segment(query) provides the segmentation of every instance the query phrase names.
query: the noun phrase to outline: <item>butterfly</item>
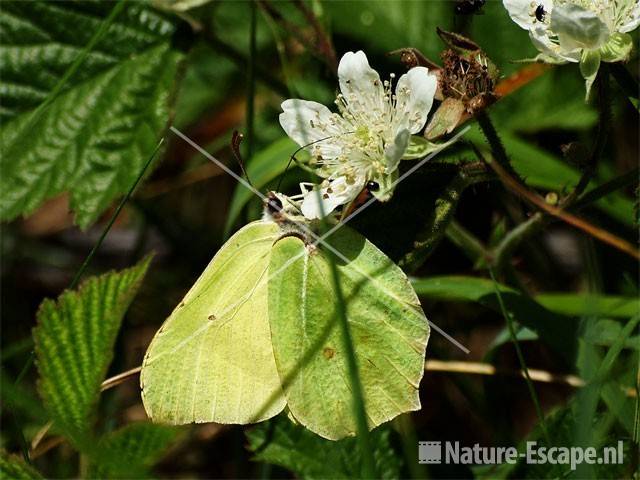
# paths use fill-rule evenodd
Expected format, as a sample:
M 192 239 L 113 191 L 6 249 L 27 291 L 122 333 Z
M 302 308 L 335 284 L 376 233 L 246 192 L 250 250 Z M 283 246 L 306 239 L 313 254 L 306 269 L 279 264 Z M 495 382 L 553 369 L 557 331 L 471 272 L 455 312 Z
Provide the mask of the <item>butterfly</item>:
M 331 279 L 330 251 L 341 252 L 336 262 L 361 380 L 369 427 L 374 428 L 402 413 L 420 409 L 419 391 L 430 327 L 407 276 L 383 253 L 356 231 L 342 225 L 322 242 L 318 242 L 318 224 L 303 218 L 296 198 L 270 192 L 265 203 L 263 218 L 244 226 L 223 245 L 186 295 L 159 329 L 145 354 L 140 378 L 143 403 L 148 415 L 153 421 L 171 424 L 213 422 L 227 424 L 249 424 L 266 420 L 286 410 L 290 418 L 324 438 L 336 440 L 356 433 L 356 421 L 342 335 L 336 319 L 336 297 Z

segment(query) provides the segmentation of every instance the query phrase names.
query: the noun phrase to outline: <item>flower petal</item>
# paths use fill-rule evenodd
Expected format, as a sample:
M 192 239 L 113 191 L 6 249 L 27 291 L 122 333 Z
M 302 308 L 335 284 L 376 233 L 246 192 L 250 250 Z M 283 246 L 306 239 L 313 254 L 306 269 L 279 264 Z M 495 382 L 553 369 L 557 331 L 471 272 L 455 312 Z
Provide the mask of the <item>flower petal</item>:
M 627 6 L 627 8 L 624 12 L 619 22 L 620 26 L 616 29 L 622 33 L 627 33 L 632 31 L 636 29 L 640 24 L 640 0 L 631 0 L 632 4 Z
M 541 0 L 534 2 L 530 0 L 503 0 L 503 5 L 507 10 L 512 20 L 522 28 L 529 30 L 535 26 L 540 26 L 541 24 L 537 19 L 535 14 L 536 10 L 539 6 L 543 7 L 546 16 L 553 10 L 553 0 Z
M 340 88 L 342 94 L 348 105 L 348 109 L 356 118 L 360 117 L 369 118 L 377 112 L 381 116 L 384 106 L 384 89 L 378 73 L 370 67 L 366 56 L 363 51 L 345 53 L 341 59 L 338 68 L 338 73 Z
M 581 49 L 575 49 L 571 51 L 561 51 L 560 47 L 550 39 L 548 30 L 543 28 L 535 28 L 529 31 L 530 38 L 535 47 L 544 55 L 544 61 L 547 63 L 560 64 L 568 62 L 577 63 L 580 59 Z
M 308 219 L 317 219 L 328 215 L 339 206 L 350 202 L 357 197 L 364 187 L 364 179 L 359 179 L 353 183 L 349 183 L 346 177 L 339 177 L 332 181 L 327 186 L 320 188 L 315 188 L 305 194 L 301 207 L 302 214 Z
M 437 79 L 435 75 L 429 73 L 429 70 L 425 67 L 415 67 L 400 77 L 395 89 L 396 101 L 396 107 L 394 119 L 394 133 L 397 134 L 404 129 L 408 129 L 411 134 L 418 133 L 424 126 L 432 106 L 437 87 Z
M 551 28 L 558 37 L 560 46 L 563 51 L 570 51 L 578 48 L 595 49 L 601 47 L 607 40 L 611 32 L 604 21 L 594 12 L 578 5 L 567 3 L 557 4 L 551 16 Z
M 411 136 L 409 130 L 405 129 L 399 132 L 396 136 L 393 143 L 388 145 L 385 150 L 386 166 L 386 172 L 389 173 L 396 169 L 407 149 L 409 142 Z
M 343 119 L 330 111 L 327 107 L 316 102 L 294 99 L 289 99 L 283 102 L 281 106 L 283 110 L 279 117 L 280 124 L 287 134 L 291 138 L 300 146 L 308 145 L 313 142 L 318 142 L 308 148 L 311 152 L 320 154 L 324 158 L 335 158 L 340 155 L 341 149 L 338 142 L 332 142 L 330 137 L 343 134 L 346 130 Z
M 611 35 L 607 43 L 600 49 L 601 59 L 606 62 L 614 62 L 625 61 L 628 59 L 633 48 L 633 40 L 630 34 L 617 32 Z

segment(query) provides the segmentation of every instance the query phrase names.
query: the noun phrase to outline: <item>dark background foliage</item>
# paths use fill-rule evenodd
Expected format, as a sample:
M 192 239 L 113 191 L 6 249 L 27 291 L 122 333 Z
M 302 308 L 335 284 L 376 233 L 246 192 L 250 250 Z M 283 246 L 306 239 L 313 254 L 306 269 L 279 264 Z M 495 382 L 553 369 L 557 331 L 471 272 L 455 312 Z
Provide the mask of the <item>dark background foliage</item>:
M 55 412 L 37 394 L 38 369 L 29 367 L 37 312 L 44 298 L 55 298 L 70 285 L 91 249 L 96 245 L 119 201 L 137 179 L 161 137 L 166 141 L 89 264 L 84 276 L 130 267 L 151 252 L 156 253 L 116 336 L 107 377 L 139 365 L 152 336 L 231 232 L 260 215 L 261 202 L 167 128 L 174 125 L 238 173 L 229 144 L 234 129 L 245 132 L 242 149 L 251 182 L 264 192 L 282 179 L 282 191 L 295 194 L 297 182 L 312 178 L 296 166 L 283 173 L 296 145 L 286 138 L 276 119 L 282 99 L 303 98 L 331 105 L 336 91 L 335 62 L 345 51 L 362 49 L 383 78 L 404 68 L 393 50 L 412 46 L 437 63 L 444 47 L 435 27 L 463 33 L 477 42 L 507 78 L 525 67 L 512 61 L 536 55 L 526 33 L 511 22 L 501 2 L 488 0 L 478 15 L 455 15 L 456 1 L 340 1 L 278 2 L 213 1 L 176 13 L 182 2 L 2 2 L 0 9 L 1 61 L 2 217 L 2 448 L 19 456 Z M 418 466 L 416 440 L 459 440 L 463 445 L 514 446 L 543 434 L 526 381 L 512 373 L 521 368 L 499 302 L 514 319 L 525 363 L 531 368 L 581 377 L 594 383 L 582 390 L 562 383 L 534 383 L 552 444 L 601 446 L 624 438 L 630 451 L 619 469 L 578 471 L 581 476 L 630 476 L 637 466 L 637 399 L 638 331 L 624 331 L 638 312 L 638 261 L 553 218 L 528 231 L 500 265 L 491 262 L 507 238 L 536 211 L 494 177 L 465 188 L 441 225 L 424 261 L 408 266 L 427 317 L 471 350 L 468 355 L 432 331 L 427 359 L 495 364 L 499 373 L 487 376 L 449 371 L 427 371 L 421 385 L 422 409 L 374 432 L 376 464 L 382 477 L 557 477 L 569 473 L 565 467 L 519 465 L 498 469 L 445 466 Z M 78 459 L 76 436 L 53 428 L 31 453 L 33 466 L 50 477 L 93 476 L 234 478 L 359 477 L 362 459 L 353 440 L 326 442 L 280 418 L 256 427 L 206 425 L 168 430 L 146 424 L 135 378 L 104 393 L 96 407 L 94 431 L 102 454 Z M 583 82 L 575 64 L 550 69 L 490 107 L 489 113 L 513 165 L 532 190 L 566 196 L 580 179 L 582 166 L 563 154 L 563 146 L 573 141 L 590 150 L 599 124 L 596 101 L 585 103 Z M 396 261 L 402 261 L 424 230 L 463 162 L 478 161 L 465 141 L 443 153 L 400 186 L 390 204 L 371 206 L 353 224 Z M 632 171 L 638 163 L 638 111 L 612 79 L 610 133 L 587 191 Z M 578 212 L 592 224 L 637 245 L 637 182 L 627 182 Z M 492 149 L 473 120 L 466 138 L 488 156 Z M 603 360 L 620 346 L 610 365 Z M 250 42 L 255 13 L 255 48 Z M 60 433 L 75 439 L 59 443 Z M 636 71 L 634 58 L 625 68 Z M 491 280 L 490 265 L 500 288 Z

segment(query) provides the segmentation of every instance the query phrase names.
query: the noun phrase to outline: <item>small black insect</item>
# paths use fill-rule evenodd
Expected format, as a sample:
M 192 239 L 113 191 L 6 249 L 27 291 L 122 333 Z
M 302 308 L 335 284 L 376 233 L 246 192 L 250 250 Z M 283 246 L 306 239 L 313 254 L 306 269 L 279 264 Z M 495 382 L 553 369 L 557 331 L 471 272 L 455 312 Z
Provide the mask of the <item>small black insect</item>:
M 366 189 L 371 192 L 375 192 L 378 191 L 380 187 L 378 183 L 374 181 L 368 181 L 366 185 Z
M 544 22 L 546 14 L 546 12 L 543 5 L 539 4 L 536 9 L 535 12 L 535 16 L 538 21 L 543 22 Z
M 268 212 L 273 215 L 278 213 L 282 211 L 283 207 L 282 201 L 272 192 L 269 192 L 267 196 L 266 207 Z
M 456 14 L 461 15 L 468 15 L 478 13 L 481 8 L 483 7 L 487 0 L 459 0 L 456 5 L 454 10 Z

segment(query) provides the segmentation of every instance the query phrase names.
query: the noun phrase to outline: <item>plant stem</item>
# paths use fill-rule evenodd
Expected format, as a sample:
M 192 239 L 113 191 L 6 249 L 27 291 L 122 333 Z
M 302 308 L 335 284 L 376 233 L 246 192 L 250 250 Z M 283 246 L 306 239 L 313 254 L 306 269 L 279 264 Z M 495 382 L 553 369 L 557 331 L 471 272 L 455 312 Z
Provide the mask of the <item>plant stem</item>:
M 637 183 L 640 169 L 637 167 L 628 172 L 608 181 L 597 187 L 585 193 L 576 201 L 572 203 L 569 207 L 572 210 L 579 210 L 591 204 L 617 190 Z
M 125 196 L 122 199 L 112 215 L 109 221 L 103 230 L 99 238 L 77 272 L 69 286 L 68 289 L 74 289 L 77 285 L 89 264 L 102 244 L 104 240 L 124 206 L 131 196 L 150 165 L 155 158 L 157 153 L 164 142 L 164 138 L 161 138 L 147 161 L 139 173 L 136 179 Z
M 489 268 L 489 272 L 493 282 L 495 291 L 497 296 L 500 308 L 507 324 L 511 339 L 514 345 L 521 369 L 524 373 L 525 378 L 529 392 L 535 407 L 536 413 L 540 421 L 540 426 L 548 446 L 551 445 L 550 439 L 546 425 L 545 419 L 538 398 L 519 344 L 511 315 L 507 311 L 503 301 L 502 296 L 493 272 L 492 268 Z
M 545 225 L 545 217 L 541 212 L 537 212 L 527 220 L 510 230 L 494 250 L 494 265 L 499 272 L 503 270 L 508 260 L 516 249 L 525 239 L 539 231 Z
M 598 90 L 598 124 L 596 138 L 583 173 L 579 181 L 571 195 L 566 198 L 570 204 L 574 198 L 578 196 L 585 190 L 595 173 L 598 161 L 604 150 L 609 133 L 611 122 L 611 107 L 609 91 L 609 73 L 606 65 L 602 64 L 596 78 Z
M 640 88 L 637 81 L 622 63 L 612 63 L 608 64 L 611 74 L 627 97 L 637 99 L 639 98 L 639 92 Z
M 334 290 L 337 309 L 338 321 L 341 331 L 346 357 L 351 389 L 353 394 L 352 398 L 357 428 L 357 436 L 363 460 L 364 471 L 363 473 L 365 478 L 376 478 L 374 459 L 372 453 L 369 430 L 366 415 L 363 388 L 360 379 L 356 356 L 351 333 L 346 314 L 346 305 L 341 287 L 339 274 L 334 256 L 331 252 L 327 252 L 331 271 L 331 276 Z
M 640 259 L 640 251 L 633 245 L 629 242 L 605 230 L 595 226 L 584 220 L 566 211 L 562 208 L 549 204 L 536 193 L 531 191 L 524 186 L 512 177 L 496 162 L 489 162 L 489 164 L 494 170 L 502 181 L 508 188 L 521 197 L 547 213 L 554 216 L 579 229 L 585 232 L 591 236 L 637 259 Z
M 482 111 L 477 114 L 476 118 L 481 129 L 490 146 L 492 154 L 495 159 L 501 166 L 521 183 L 523 183 L 519 176 L 512 167 L 505 149 L 493 124 L 487 112 L 486 111 Z
M 247 103 L 246 119 L 247 139 L 247 158 L 251 159 L 253 155 L 254 143 L 255 97 L 255 76 L 256 54 L 257 9 L 256 0 L 251 0 L 250 4 L 251 16 L 249 50 L 249 56 L 247 68 L 248 76 Z
M 461 249 L 470 260 L 474 262 L 483 261 L 487 263 L 492 262 L 492 253 L 486 248 L 484 244 L 458 222 L 456 220 L 452 220 L 446 228 L 445 234 L 449 240 Z

